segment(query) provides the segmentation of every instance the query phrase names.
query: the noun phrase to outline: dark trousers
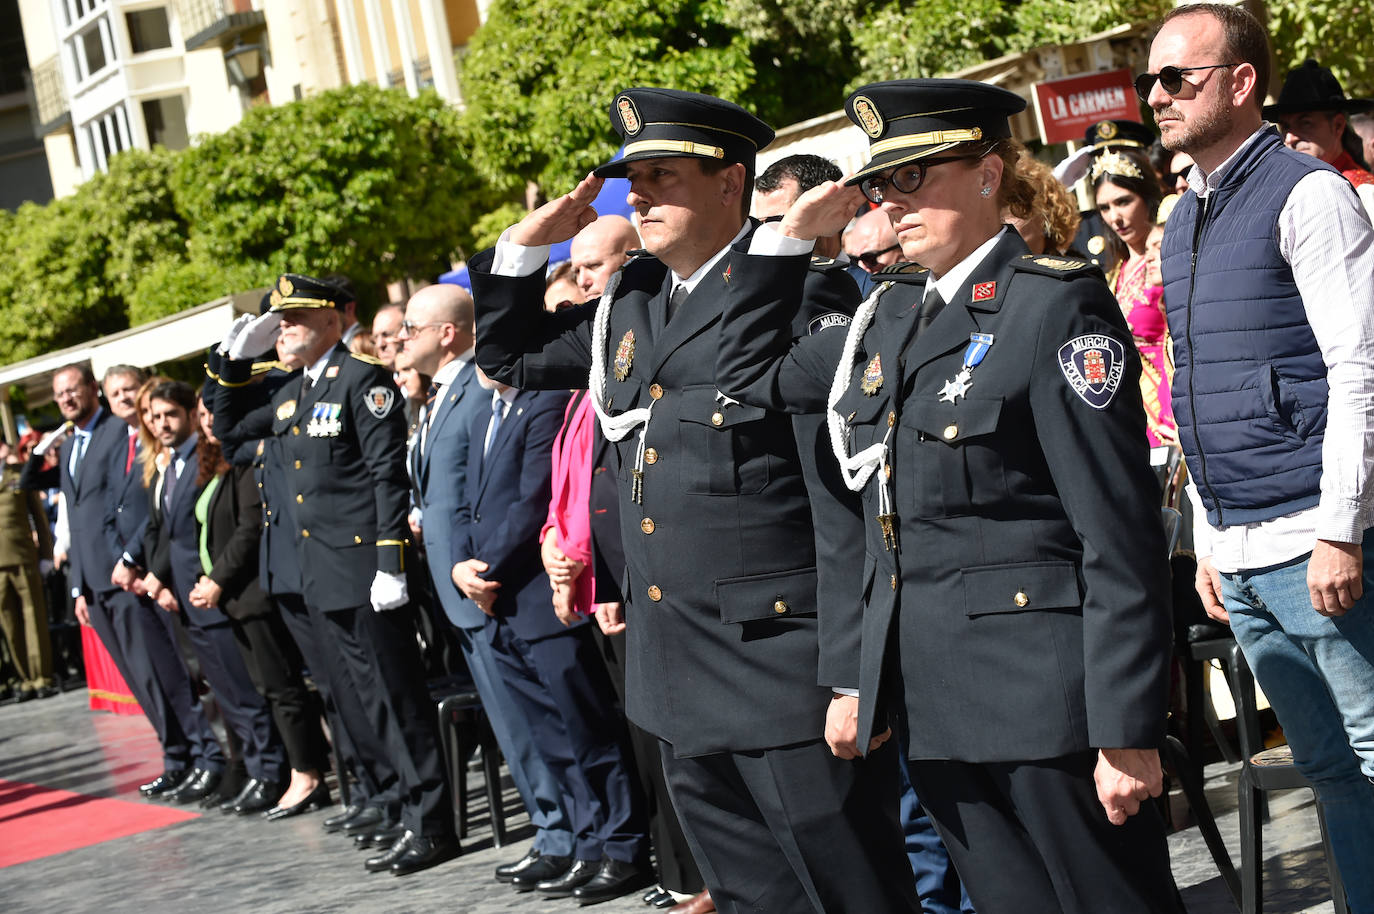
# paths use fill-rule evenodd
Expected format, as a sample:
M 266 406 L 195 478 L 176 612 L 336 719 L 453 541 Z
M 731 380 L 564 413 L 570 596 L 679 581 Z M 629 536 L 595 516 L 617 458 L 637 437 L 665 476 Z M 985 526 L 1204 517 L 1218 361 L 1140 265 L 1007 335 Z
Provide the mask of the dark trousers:
M 452 810 L 437 733 L 436 709 L 427 692 L 423 676 L 423 666 L 408 606 L 380 613 L 364 606 L 321 613 L 328 626 L 333 648 L 347 668 L 370 726 L 382 739 L 386 759 L 397 773 L 400 804 L 400 819 L 406 828 L 420 835 L 439 837 L 453 833 Z
M 636 779 L 645 798 L 649 821 L 649 831 L 655 859 L 658 881 L 663 888 L 676 892 L 694 895 L 705 887 L 705 882 L 696 863 L 669 795 L 657 737 L 627 720 L 631 751 L 629 761 L 634 767 Z M 608 636 L 594 628 L 594 634 L 622 709 L 625 704 L 625 663 L 626 637 L 624 633 Z
M 297 771 L 322 771 L 327 766 L 328 752 L 321 727 L 318 700 L 306 689 L 302 674 L 302 656 L 279 614 L 273 611 L 266 614 L 231 621 L 231 630 L 254 686 L 267 701 L 290 766 Z
M 1097 798 L 1093 775 L 1097 753 L 1089 751 L 1044 761 L 976 764 L 956 761 L 911 760 L 908 772 L 923 804 L 940 833 L 979 914 L 1173 914 L 1184 911 L 1170 869 L 1165 832 L 1156 807 L 1148 802 L 1121 827 L 1110 824 Z
M 574 855 L 581 860 L 599 860 L 604 856 L 624 862 L 637 862 L 647 858 L 647 825 L 642 798 L 625 762 L 627 734 L 615 705 L 614 691 L 586 624 L 530 643 L 523 640 L 504 622 L 489 622 L 485 629 L 502 674 L 531 729 L 536 748 L 565 790 L 564 803 L 575 836 Z
M 240 654 L 229 621 L 206 625 L 185 618 L 188 613 L 200 610 L 182 608 L 183 629 L 200 664 L 201 669 L 215 696 L 227 725 L 232 728 L 241 745 L 245 768 L 250 777 L 273 783 L 280 782 L 285 774 L 285 757 L 281 742 L 274 730 L 270 710 L 265 699 L 256 689 Z
M 300 594 L 274 594 L 272 598 L 286 627 L 300 651 L 322 701 L 333 741 L 344 766 L 352 773 L 357 786 L 349 801 L 361 805 L 374 805 L 389 813 L 392 818 L 398 818 L 400 803 L 396 774 L 386 756 L 385 747 L 369 722 L 357 689 L 339 651 L 333 647 L 331 628 L 320 612 L 309 609 Z M 346 776 L 344 772 L 337 772 L 340 779 Z
M 683 826 L 718 911 L 724 914 L 805 914 L 875 914 L 915 914 L 920 910 L 897 816 L 898 777 L 894 747 L 887 745 L 860 761 L 837 760 L 823 739 L 787 747 L 676 759 L 669 743 L 659 742 L 668 786 Z
M 120 590 L 103 593 L 88 607 L 92 625 L 156 733 L 164 752 L 164 767 L 170 771 L 196 766 L 213 771 L 223 771 L 225 763 L 223 752 L 201 704 L 194 685 L 176 646 L 175 619 L 148 599 Z

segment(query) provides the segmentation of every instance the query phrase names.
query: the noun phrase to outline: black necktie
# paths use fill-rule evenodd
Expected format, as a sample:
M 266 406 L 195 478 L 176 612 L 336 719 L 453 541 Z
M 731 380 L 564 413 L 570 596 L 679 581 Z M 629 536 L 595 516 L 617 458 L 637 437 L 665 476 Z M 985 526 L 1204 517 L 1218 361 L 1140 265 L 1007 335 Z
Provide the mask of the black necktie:
M 934 284 L 931 284 L 923 301 L 917 318 L 916 335 L 919 337 L 933 321 L 943 308 L 945 303 Z
M 670 297 L 668 307 L 668 320 L 672 319 L 677 309 L 688 296 L 688 292 L 684 285 L 679 284 L 674 289 Z
M 177 457 L 174 452 L 164 474 L 164 492 L 163 490 L 165 508 L 169 511 L 171 505 L 179 474 Z

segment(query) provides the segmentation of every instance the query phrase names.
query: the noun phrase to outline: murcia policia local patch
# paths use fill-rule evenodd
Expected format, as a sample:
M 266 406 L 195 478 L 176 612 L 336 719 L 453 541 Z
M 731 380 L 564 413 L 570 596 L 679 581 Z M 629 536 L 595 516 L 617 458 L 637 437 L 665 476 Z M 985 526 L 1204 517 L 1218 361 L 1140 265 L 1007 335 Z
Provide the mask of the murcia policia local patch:
M 1058 359 L 1061 370 L 1073 391 L 1083 400 L 1095 409 L 1103 409 L 1108 406 L 1119 388 L 1124 370 L 1124 349 L 1122 344 L 1109 336 L 1101 334 L 1090 334 L 1074 338 L 1062 345 L 1058 351 Z
M 364 396 L 366 406 L 376 418 L 383 418 L 389 413 L 395 397 L 395 388 L 379 385 L 369 389 Z

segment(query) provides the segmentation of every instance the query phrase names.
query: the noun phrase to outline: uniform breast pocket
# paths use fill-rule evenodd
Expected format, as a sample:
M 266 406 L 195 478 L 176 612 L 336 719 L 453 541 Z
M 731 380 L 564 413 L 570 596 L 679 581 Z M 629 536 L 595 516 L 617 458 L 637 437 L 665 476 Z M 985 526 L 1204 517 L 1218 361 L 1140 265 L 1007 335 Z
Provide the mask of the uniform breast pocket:
M 683 458 L 680 464 L 681 479 L 685 493 L 716 495 L 756 494 L 766 487 L 770 478 L 768 449 L 760 439 L 779 429 L 764 428 L 768 414 L 766 410 L 737 403 L 724 403 L 713 385 L 687 387 L 683 390 L 679 415 L 680 445 Z M 785 434 L 791 434 L 789 422 L 785 427 Z
M 899 510 L 919 517 L 968 515 L 1005 500 L 1006 488 L 1003 461 L 994 444 L 1002 409 L 1002 398 L 962 398 L 956 404 L 931 400 L 905 403 L 901 419 L 900 449 L 911 448 L 915 458 L 902 461 L 909 469 L 897 487 Z

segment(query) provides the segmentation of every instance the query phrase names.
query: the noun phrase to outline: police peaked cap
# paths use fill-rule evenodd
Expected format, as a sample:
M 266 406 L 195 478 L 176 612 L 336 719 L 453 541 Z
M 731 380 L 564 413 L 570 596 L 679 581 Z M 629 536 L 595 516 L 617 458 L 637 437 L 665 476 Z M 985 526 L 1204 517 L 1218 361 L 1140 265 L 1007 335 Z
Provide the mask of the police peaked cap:
M 626 177 L 626 163 L 652 158 L 688 157 L 753 166 L 757 152 L 773 141 L 775 133 L 768 125 L 738 105 L 704 94 L 669 89 L 637 87 L 624 90 L 615 97 L 609 109 L 612 125 L 624 142 L 624 158 L 605 163 L 594 170 L 596 177 Z
M 1270 118 L 1284 114 L 1323 111 L 1354 113 L 1374 110 L 1374 100 L 1347 98 L 1341 85 L 1330 69 L 1319 66 L 1316 60 L 1310 59 L 1288 73 L 1276 103 L 1263 107 L 1263 117 Z
M 303 274 L 286 273 L 280 276 L 275 287 L 268 293 L 271 311 L 277 312 L 301 309 L 323 309 L 328 308 L 341 309 L 353 299 L 346 291 L 333 283 Z
M 1085 134 L 1085 144 L 1101 148 L 1116 146 L 1122 146 L 1148 149 L 1155 141 L 1156 135 L 1147 125 L 1136 121 L 1114 119 L 1100 121 L 1089 127 Z
M 963 143 L 995 140 L 1011 136 L 1010 117 L 1026 109 L 1026 101 L 1013 92 L 981 82 L 956 79 L 907 79 L 876 83 L 860 87 L 845 102 L 846 113 L 870 138 L 870 161 L 845 183 L 853 185 L 878 172 L 937 154 Z

